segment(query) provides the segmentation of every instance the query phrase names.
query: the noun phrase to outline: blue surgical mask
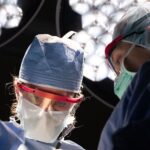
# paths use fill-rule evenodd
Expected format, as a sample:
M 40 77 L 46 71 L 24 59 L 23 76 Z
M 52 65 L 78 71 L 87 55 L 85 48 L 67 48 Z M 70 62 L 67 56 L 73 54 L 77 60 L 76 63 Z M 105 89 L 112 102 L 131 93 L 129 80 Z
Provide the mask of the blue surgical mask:
M 124 93 L 128 87 L 135 75 L 135 72 L 131 72 L 126 69 L 124 65 L 124 60 L 121 65 L 121 68 L 119 76 L 117 77 L 114 83 L 114 92 L 119 98 L 120 99 L 121 99 Z

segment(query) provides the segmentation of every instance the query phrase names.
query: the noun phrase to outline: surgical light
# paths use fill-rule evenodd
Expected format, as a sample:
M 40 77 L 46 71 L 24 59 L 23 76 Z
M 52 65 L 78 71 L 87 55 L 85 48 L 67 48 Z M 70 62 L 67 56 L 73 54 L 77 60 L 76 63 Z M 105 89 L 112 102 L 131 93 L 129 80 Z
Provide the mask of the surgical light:
M 2 30 L 2 28 L 7 28 L 5 29 L 13 28 L 18 26 L 22 18 L 23 14 L 22 10 L 17 4 L 17 0 L 0 0 L 0 6 L 1 4 L 0 11 L 0 30 Z
M 116 24 L 120 19 L 129 7 L 135 5 L 143 0 L 129 0 L 124 1 L 120 0 L 69 0 L 70 5 L 74 11 L 81 15 L 82 21 L 82 30 L 77 33 L 74 38 L 77 41 L 81 44 L 85 52 L 85 63 L 84 76 L 93 81 L 100 81 L 106 78 L 107 77 L 113 80 L 115 76 L 108 66 L 106 62 L 104 50 L 105 50 L 105 46 L 112 40 L 112 33 Z

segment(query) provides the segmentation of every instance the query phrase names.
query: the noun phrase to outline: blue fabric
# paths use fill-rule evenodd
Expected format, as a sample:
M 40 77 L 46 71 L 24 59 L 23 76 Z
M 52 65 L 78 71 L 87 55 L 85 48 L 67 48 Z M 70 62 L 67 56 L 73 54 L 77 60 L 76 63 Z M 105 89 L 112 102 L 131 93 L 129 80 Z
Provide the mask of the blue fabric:
M 112 113 L 105 126 L 103 130 L 101 135 L 100 140 L 98 147 L 98 150 L 135 150 L 139 149 L 142 150 L 146 150 L 150 149 L 150 62 L 146 62 L 138 72 L 135 77 L 132 81 L 131 84 L 122 98 Z
M 36 36 L 31 44 L 27 50 L 22 61 L 19 73 L 19 78 L 31 83 L 35 84 L 39 84 L 53 87 L 57 89 L 68 90 L 68 91 L 79 92 L 80 90 L 81 85 L 83 77 L 83 61 L 84 57 L 83 54 L 84 54 L 82 49 L 79 45 L 79 44 L 72 40 L 68 39 L 59 38 L 54 36 L 51 36 L 46 34 L 42 34 Z
M 25 138 L 24 136 L 24 132 L 23 130 L 12 123 L 10 122 L 4 122 L 0 121 L 0 150 L 54 150 L 54 146 L 56 146 L 56 143 L 52 144 L 49 144 L 33 140 Z M 68 140 L 63 140 L 60 149 L 63 150 L 85 150 L 82 147 L 72 141 Z

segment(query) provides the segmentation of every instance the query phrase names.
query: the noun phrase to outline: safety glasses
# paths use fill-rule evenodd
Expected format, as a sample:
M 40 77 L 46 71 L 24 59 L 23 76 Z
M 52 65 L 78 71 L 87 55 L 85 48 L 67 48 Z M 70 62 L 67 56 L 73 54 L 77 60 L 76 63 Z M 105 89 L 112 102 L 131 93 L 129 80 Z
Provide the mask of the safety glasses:
M 36 89 L 32 88 L 20 83 L 17 83 L 17 87 L 22 90 L 26 92 L 31 93 L 37 96 L 43 97 L 56 100 L 59 101 L 63 101 L 71 103 L 78 103 L 83 99 L 83 95 L 78 96 L 80 97 L 75 98 L 57 95 L 52 93 L 46 92 Z
M 70 97 L 66 96 L 58 95 L 54 93 L 47 92 L 34 88 L 31 87 L 22 83 L 17 83 L 16 86 L 16 91 L 17 93 L 21 93 L 25 99 L 44 109 L 44 110 L 48 109 L 53 110 L 57 110 L 62 111 L 70 109 L 73 105 L 82 101 L 83 97 L 83 95 L 81 94 L 79 95 L 78 93 L 78 97 Z

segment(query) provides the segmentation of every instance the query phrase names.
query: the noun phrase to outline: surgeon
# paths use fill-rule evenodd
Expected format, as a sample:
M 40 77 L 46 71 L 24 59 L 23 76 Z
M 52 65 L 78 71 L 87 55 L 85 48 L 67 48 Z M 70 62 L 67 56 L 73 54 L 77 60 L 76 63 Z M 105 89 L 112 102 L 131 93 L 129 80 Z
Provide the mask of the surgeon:
M 58 38 L 60 37 L 53 36 L 46 34 L 38 34 L 34 39 L 26 51 L 22 61 L 21 66 L 19 72 L 19 76 L 14 78 L 14 83 L 15 93 L 17 100 L 16 112 L 19 122 L 12 118 L 10 122 L 0 122 L 0 150 L 53 150 L 57 149 L 66 150 L 83 150 L 84 148 L 72 141 L 68 140 L 64 140 L 64 137 L 72 130 L 75 120 L 74 114 L 77 107 L 81 103 L 83 99 L 83 95 L 81 93 L 81 88 L 83 76 L 83 60 L 84 56 L 83 51 L 77 43 L 70 39 L 66 37 Z
M 110 66 L 116 74 L 116 78 L 114 82 L 114 93 L 119 97 L 120 101 L 112 113 L 103 129 L 98 147 L 98 150 L 146 150 L 150 149 L 150 2 L 145 2 L 138 5 L 131 7 L 125 14 L 116 26 L 114 30 L 113 37 L 113 41 L 109 44 L 107 46 L 105 50 L 106 57 Z

